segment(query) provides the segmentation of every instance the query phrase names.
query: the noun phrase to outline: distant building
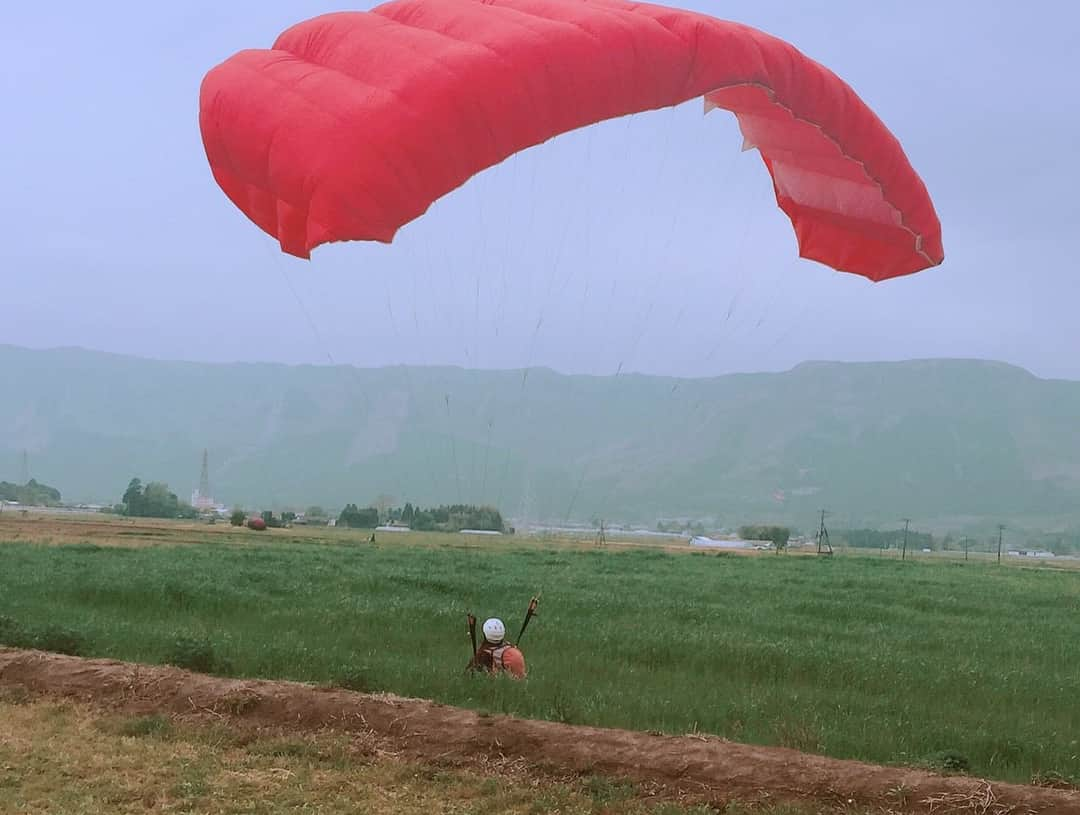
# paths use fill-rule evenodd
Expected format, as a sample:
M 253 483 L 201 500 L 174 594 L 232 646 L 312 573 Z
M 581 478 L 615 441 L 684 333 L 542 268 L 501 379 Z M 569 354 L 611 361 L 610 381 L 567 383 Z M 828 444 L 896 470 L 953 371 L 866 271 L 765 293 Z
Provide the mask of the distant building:
M 691 537 L 689 545 L 694 547 L 728 549 L 768 549 L 774 545 L 771 543 L 749 541 L 735 538 L 729 539 L 715 539 L 705 536 L 700 535 Z
M 201 494 L 200 490 L 197 489 L 192 492 L 191 502 L 191 506 L 201 511 L 207 511 L 214 510 L 218 504 L 212 496 L 205 496 Z

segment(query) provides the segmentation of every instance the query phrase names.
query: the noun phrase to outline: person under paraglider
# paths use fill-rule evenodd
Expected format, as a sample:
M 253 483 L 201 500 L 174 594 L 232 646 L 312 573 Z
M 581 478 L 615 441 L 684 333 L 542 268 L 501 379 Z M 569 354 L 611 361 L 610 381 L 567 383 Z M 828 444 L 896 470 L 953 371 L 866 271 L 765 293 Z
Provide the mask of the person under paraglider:
M 476 639 L 476 618 L 470 613 L 468 617 L 469 631 L 473 647 L 473 654 L 465 670 L 471 672 L 480 672 L 490 674 L 506 673 L 516 679 L 525 678 L 527 671 L 523 653 L 516 645 L 506 639 L 506 627 L 500 618 L 489 618 L 482 625 L 483 641 L 477 648 Z M 523 635 L 530 619 L 535 615 L 538 599 L 532 598 L 520 633 Z

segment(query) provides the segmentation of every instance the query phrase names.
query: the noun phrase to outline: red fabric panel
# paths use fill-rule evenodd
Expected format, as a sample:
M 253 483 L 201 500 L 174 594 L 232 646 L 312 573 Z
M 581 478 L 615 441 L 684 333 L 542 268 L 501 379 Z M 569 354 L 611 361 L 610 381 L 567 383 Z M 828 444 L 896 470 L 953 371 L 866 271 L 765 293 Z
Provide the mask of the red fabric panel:
M 843 81 L 787 43 L 746 26 L 672 8 L 608 0 L 395 0 L 367 12 L 337 12 L 305 21 L 284 32 L 271 49 L 242 51 L 208 72 L 200 93 L 200 127 L 213 175 L 228 197 L 258 226 L 278 239 L 283 251 L 305 258 L 321 243 L 348 240 L 391 241 L 397 230 L 478 172 L 527 147 L 595 122 L 704 97 L 707 105 L 735 113 L 748 146 L 758 148 L 773 178 L 778 203 L 792 221 L 802 256 L 876 280 L 919 271 L 943 261 L 940 226 L 928 193 L 894 136 Z

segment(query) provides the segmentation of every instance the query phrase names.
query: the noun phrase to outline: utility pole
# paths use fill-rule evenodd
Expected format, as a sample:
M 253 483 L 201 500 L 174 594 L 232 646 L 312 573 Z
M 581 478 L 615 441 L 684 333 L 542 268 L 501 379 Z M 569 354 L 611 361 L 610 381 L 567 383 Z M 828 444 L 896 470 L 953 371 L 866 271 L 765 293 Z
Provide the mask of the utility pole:
M 968 554 L 970 546 L 971 539 L 967 537 L 962 539 L 962 544 L 964 551 L 965 557 L 965 561 L 969 560 L 968 559 Z
M 1003 531 L 1006 525 L 1002 524 L 998 524 L 999 535 L 998 542 L 997 561 L 999 565 L 1001 562 L 1001 555 L 1002 549 Z
M 829 535 L 825 523 L 825 518 L 828 513 L 824 508 L 821 511 L 819 531 L 817 537 L 817 554 L 833 555 L 833 551 L 829 539 Z
M 601 519 L 598 531 L 595 541 L 595 545 L 600 546 L 606 545 L 606 539 L 605 522 Z
M 910 518 L 905 518 L 901 520 L 903 520 L 905 524 L 904 532 L 903 545 L 902 560 L 906 560 L 906 551 L 908 539 L 908 531 L 910 522 Z
M 202 457 L 202 463 L 199 488 L 199 493 L 201 497 L 205 499 L 209 497 L 210 493 L 208 469 L 208 450 L 204 449 Z

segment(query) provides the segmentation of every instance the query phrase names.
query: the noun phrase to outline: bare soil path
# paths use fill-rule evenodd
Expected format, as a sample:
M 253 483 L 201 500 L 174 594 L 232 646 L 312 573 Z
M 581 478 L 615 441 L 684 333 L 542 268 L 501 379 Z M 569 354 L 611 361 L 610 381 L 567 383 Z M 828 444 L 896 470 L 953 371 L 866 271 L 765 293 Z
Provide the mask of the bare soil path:
M 160 712 L 182 717 L 212 718 L 234 726 L 304 730 L 330 729 L 364 736 L 403 756 L 451 765 L 500 760 L 524 761 L 544 774 L 593 773 L 633 780 L 654 794 L 690 797 L 719 805 L 732 800 L 751 803 L 790 801 L 821 804 L 839 809 L 866 807 L 888 812 L 976 813 L 982 815 L 1013 813 L 1080 813 L 1080 791 L 986 782 L 982 780 L 827 758 L 781 748 L 750 746 L 712 738 L 668 736 L 486 715 L 421 700 L 316 687 L 295 682 L 227 679 L 196 674 L 180 669 L 0 648 L 0 686 L 19 686 L 36 693 L 79 699 L 134 714 Z

